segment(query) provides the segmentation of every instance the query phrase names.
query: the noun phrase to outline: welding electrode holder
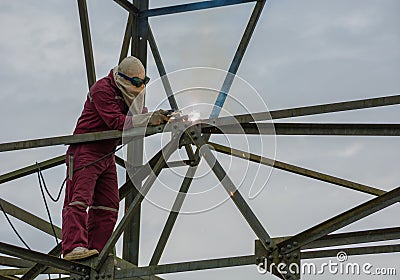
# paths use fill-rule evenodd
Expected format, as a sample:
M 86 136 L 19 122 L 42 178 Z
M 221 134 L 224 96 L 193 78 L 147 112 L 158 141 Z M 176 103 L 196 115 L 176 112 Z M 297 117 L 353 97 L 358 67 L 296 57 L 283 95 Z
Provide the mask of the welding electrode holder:
M 73 153 L 69 153 L 68 158 L 68 176 L 69 180 L 72 180 L 73 179 L 74 163 L 73 165 L 74 161 L 74 158 Z
M 163 115 L 167 116 L 168 117 L 172 116 L 175 112 L 178 112 L 172 109 L 168 109 L 170 110 L 163 110 Z

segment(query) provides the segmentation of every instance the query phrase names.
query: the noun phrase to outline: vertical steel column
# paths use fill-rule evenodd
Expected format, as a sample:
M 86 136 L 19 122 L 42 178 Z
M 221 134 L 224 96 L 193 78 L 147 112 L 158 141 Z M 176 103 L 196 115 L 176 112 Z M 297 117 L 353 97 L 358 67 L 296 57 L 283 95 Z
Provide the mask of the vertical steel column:
M 123 252 L 123 258 L 128 261 L 138 266 L 139 255 L 140 229 L 141 208 L 139 204 L 133 216 L 132 221 L 126 228 L 124 233 Z M 148 27 L 148 18 L 133 17 L 131 48 L 131 54 L 141 60 L 146 70 L 147 60 L 147 49 Z M 143 162 L 143 139 L 135 140 L 132 144 L 128 145 L 128 162 L 133 163 L 133 166 L 142 166 Z M 140 11 L 149 9 L 149 0 L 134 0 L 133 3 Z M 136 195 L 140 195 L 136 189 L 126 197 L 125 202 L 126 209 L 128 209 L 130 204 L 134 201 Z M 138 179 L 133 182 L 136 187 L 140 188 L 142 185 L 142 180 Z
M 92 47 L 90 30 L 89 23 L 87 7 L 86 0 L 77 0 L 81 27 L 81 31 L 83 43 L 85 59 L 88 84 L 89 89 L 94 84 L 96 80 L 96 76 L 95 72 L 93 52 Z

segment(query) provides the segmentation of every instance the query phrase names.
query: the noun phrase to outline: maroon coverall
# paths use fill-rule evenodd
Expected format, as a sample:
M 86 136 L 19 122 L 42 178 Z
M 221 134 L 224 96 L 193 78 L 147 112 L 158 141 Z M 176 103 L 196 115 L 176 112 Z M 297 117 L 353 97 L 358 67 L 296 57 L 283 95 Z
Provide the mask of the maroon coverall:
M 68 155 L 72 152 L 74 161 L 73 170 L 91 163 L 105 155 L 111 152 L 112 154 L 96 163 L 78 171 L 74 172 L 72 180 L 67 179 L 64 206 L 62 213 L 62 250 L 64 255 L 79 246 L 101 251 L 111 235 L 118 216 L 119 201 L 115 157 L 112 152 L 119 143 L 119 140 L 104 140 L 88 143 L 74 144 L 69 147 L 67 153 L 67 170 L 68 168 Z M 109 130 L 123 130 L 124 126 L 132 127 L 131 118 L 128 118 L 125 125 L 125 121 L 128 108 L 123 99 L 122 94 L 116 85 L 111 70 L 109 75 L 99 80 L 92 86 L 81 115 L 77 123 L 74 134 L 78 134 Z

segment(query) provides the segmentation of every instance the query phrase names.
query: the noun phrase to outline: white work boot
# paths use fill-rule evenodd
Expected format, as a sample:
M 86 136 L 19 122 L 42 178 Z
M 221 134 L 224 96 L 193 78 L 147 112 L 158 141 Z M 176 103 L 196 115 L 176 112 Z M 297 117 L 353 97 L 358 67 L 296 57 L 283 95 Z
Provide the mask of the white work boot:
M 66 254 L 65 254 L 63 258 L 66 260 L 76 260 L 85 259 L 99 254 L 98 250 L 94 249 L 90 250 L 86 248 L 82 247 L 76 247 L 70 252 Z

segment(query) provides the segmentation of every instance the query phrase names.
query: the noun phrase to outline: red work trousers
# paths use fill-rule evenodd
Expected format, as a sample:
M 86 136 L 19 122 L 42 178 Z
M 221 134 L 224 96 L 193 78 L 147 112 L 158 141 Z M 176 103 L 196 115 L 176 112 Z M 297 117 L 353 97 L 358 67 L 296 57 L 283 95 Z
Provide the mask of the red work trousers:
M 96 249 L 101 252 L 112 233 L 118 216 L 119 198 L 115 160 L 114 153 L 96 163 L 78 171 L 74 172 L 72 180 L 67 179 L 64 206 L 62 213 L 62 251 L 64 255 L 72 250 L 76 247 L 84 247 L 90 249 Z M 74 165 L 74 170 L 93 162 L 103 155 L 90 151 L 90 144 L 80 144 L 82 145 L 71 146 L 67 152 L 67 162 L 69 153 L 73 153 Z M 67 163 L 67 174 L 69 168 Z

